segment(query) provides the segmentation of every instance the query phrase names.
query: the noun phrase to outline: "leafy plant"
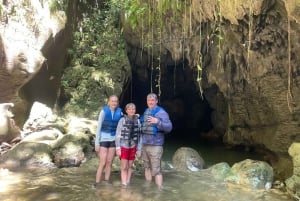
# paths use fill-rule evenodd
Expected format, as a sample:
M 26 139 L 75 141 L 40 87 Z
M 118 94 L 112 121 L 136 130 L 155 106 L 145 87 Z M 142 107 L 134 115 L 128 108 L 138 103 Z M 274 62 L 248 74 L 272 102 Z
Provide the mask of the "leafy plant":
M 51 0 L 49 3 L 49 7 L 50 11 L 52 14 L 56 12 L 57 11 L 61 10 L 65 11 L 66 10 L 67 0 Z
M 120 8 L 116 5 L 109 3 L 112 1 L 105 1 L 100 4 L 88 0 L 79 2 L 82 7 L 82 18 L 78 23 L 78 29 L 73 36 L 74 40 L 73 47 L 67 51 L 71 58 L 70 64 L 63 74 L 62 84 L 64 96 L 69 98 L 68 102 L 64 109 L 69 113 L 74 113 L 77 115 L 83 115 L 92 118 L 97 118 L 99 108 L 103 105 L 106 98 L 112 94 L 120 94 L 121 87 L 117 87 L 117 78 L 112 77 L 112 75 L 119 75 L 119 65 L 124 66 L 124 62 L 128 60 L 125 53 L 125 44 L 121 37 L 121 33 L 118 25 Z

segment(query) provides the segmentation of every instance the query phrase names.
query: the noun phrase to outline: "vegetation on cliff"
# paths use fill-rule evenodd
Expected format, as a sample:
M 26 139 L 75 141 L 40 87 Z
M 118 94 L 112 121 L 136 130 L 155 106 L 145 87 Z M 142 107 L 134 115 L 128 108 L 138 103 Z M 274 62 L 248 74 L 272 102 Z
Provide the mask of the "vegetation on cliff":
M 80 6 L 86 6 L 78 25 L 78 30 L 74 34 L 74 43 L 73 48 L 69 50 L 71 58 L 70 66 L 65 71 L 62 80 L 62 97 L 66 99 L 65 112 L 87 117 L 95 119 L 106 99 L 109 95 L 114 94 L 120 95 L 124 84 L 127 80 L 129 69 L 128 61 L 125 50 L 125 44 L 121 36 L 121 32 L 118 25 L 119 20 L 118 16 L 119 8 L 114 4 L 108 2 L 101 4 L 97 1 L 92 4 L 87 3 Z

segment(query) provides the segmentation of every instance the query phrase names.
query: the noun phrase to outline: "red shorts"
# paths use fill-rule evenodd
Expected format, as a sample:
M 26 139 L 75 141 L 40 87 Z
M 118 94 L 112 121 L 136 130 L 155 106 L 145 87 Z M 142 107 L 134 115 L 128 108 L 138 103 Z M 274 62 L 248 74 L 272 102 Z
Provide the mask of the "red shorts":
M 136 149 L 137 149 L 136 147 L 128 148 L 121 147 L 121 155 L 120 159 L 130 160 L 134 160 L 135 159 Z

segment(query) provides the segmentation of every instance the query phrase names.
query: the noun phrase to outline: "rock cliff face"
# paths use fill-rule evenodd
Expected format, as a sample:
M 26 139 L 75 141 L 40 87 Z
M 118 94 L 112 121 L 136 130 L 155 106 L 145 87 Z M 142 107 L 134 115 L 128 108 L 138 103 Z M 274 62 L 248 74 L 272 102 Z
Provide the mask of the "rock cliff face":
M 67 17 L 65 12 L 59 10 L 59 7 L 54 7 L 53 1 L 32 1 L 22 0 L 20 1 L 3 1 L 1 8 L 0 41 L 0 102 L 13 102 L 15 105 L 14 112 L 16 114 L 16 120 L 19 125 L 24 122 L 27 113 L 34 100 L 39 100 L 51 106 L 54 104 L 59 85 L 62 68 L 65 61 L 67 47 L 70 45 L 70 28 L 66 27 Z M 67 7 L 73 8 L 71 4 L 75 4 L 76 0 Z M 31 79 L 37 74 L 35 81 Z M 72 17 L 68 18 L 70 25 Z
M 145 1 L 139 6 L 149 8 L 132 27 L 132 16 L 125 15 L 123 20 L 124 28 L 124 34 L 130 48 L 129 55 L 133 68 L 133 73 L 139 85 L 145 88 L 151 83 L 159 83 L 155 90 L 161 93 L 162 101 L 172 100 L 176 98 L 192 107 L 192 112 L 201 116 L 201 106 L 187 101 L 187 95 L 198 101 L 201 93 L 211 108 L 210 114 L 212 126 L 223 138 L 224 142 L 233 145 L 242 145 L 265 149 L 270 151 L 270 161 L 279 167 L 281 158 L 288 157 L 287 151 L 292 142 L 299 141 L 300 110 L 299 65 L 299 34 L 300 2 L 295 0 L 290 1 L 260 0 L 247 1 L 237 0 L 213 1 L 209 0 L 172 1 Z M 170 113 L 177 114 L 176 120 L 181 118 L 177 111 L 179 107 L 170 107 Z M 277 170 L 277 174 L 290 174 L 292 170 L 288 168 L 284 170 Z
M 60 1 L 46 0 L 42 1 L 34 0 L 30 1 L 26 0 L 0 2 L 0 103 L 14 103 L 13 111 L 17 125 L 21 127 L 28 116 L 30 108 L 35 101 L 43 103 L 57 112 L 63 111 L 64 115 L 77 115 L 97 119 L 101 106 L 106 104 L 106 98 L 112 94 L 121 96 L 122 90 L 127 87 L 130 79 L 131 73 L 124 42 L 121 42 L 119 29 L 114 22 L 118 15 L 104 16 L 103 13 L 107 12 L 106 7 L 97 1 L 90 2 L 86 1 Z M 108 24 L 104 21 L 113 16 L 117 16 Z M 95 33 L 91 33 L 91 27 L 96 29 Z M 94 63 L 89 62 L 94 58 L 98 60 Z M 87 18 L 86 12 L 92 13 Z M 95 18 L 95 21 L 91 21 L 91 16 Z M 85 40 L 87 36 L 91 42 Z M 68 50 L 74 54 L 68 54 Z M 64 72 L 65 77 L 61 76 Z M 75 52 L 73 48 L 77 48 Z

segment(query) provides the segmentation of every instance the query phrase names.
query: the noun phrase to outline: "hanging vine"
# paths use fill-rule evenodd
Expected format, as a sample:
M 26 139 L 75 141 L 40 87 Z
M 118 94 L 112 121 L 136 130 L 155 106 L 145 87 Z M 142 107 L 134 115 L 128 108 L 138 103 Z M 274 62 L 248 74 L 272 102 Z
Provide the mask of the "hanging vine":
M 151 74 L 150 78 L 151 77 L 150 81 L 151 85 L 151 92 L 153 92 L 153 82 L 154 66 L 154 46 L 153 48 L 154 44 L 154 23 L 151 23 L 151 44 L 152 42 L 151 49 Z M 155 4 L 154 6 L 155 0 L 152 0 L 151 3 L 151 9 L 152 7 L 154 13 L 155 9 L 154 11 L 155 8 Z
M 247 66 L 246 66 L 249 70 L 250 66 L 250 58 L 251 54 L 250 56 L 251 46 L 252 33 L 253 21 L 253 0 L 250 1 L 249 10 L 249 15 L 248 30 L 248 39 L 247 54 Z
M 188 23 L 188 13 L 187 1 L 191 2 L 191 0 L 178 1 L 170 0 L 156 1 L 158 0 L 149 0 L 145 1 L 137 0 L 126 0 L 127 7 L 130 10 L 125 10 L 126 14 L 125 14 L 128 24 L 134 29 L 138 26 L 141 31 L 141 42 L 142 48 L 140 56 L 142 60 L 144 50 L 147 52 L 149 65 L 148 66 L 149 71 L 150 87 L 151 92 L 158 90 L 158 95 L 162 94 L 161 93 L 161 81 L 162 71 L 161 73 L 163 62 L 162 53 L 163 49 L 162 45 L 163 35 L 164 26 L 166 25 L 168 20 L 177 23 L 175 19 L 178 15 L 182 17 L 183 11 L 185 17 L 184 19 L 186 23 Z M 192 13 L 190 8 L 189 13 L 190 23 L 182 25 L 182 35 L 179 41 L 180 43 L 183 58 L 185 57 L 185 53 L 184 48 L 185 41 L 184 41 L 187 36 L 187 31 L 192 34 L 192 26 L 191 17 Z M 185 29 L 187 25 L 189 29 Z M 175 74 L 173 79 L 175 80 Z M 155 51 L 157 48 L 158 52 Z M 174 85 L 174 90 L 176 88 Z
M 162 37 L 163 21 L 162 17 L 163 13 L 163 6 L 165 6 L 161 3 L 158 3 L 158 24 L 159 28 L 158 26 L 159 48 L 159 55 L 157 59 L 158 60 L 157 73 L 158 71 L 157 79 L 157 83 L 156 87 L 158 88 L 158 95 L 160 98 L 161 94 L 161 62 L 162 44 Z
M 285 3 L 287 10 L 287 21 L 288 39 L 288 73 L 288 79 L 287 96 L 287 100 L 288 108 L 290 112 L 293 112 L 293 108 L 292 108 L 291 104 L 293 101 L 293 96 L 291 86 L 292 73 L 291 56 L 291 35 L 290 18 L 290 10 L 286 0 Z
M 181 49 L 182 53 L 183 65 L 183 70 L 185 67 L 185 47 L 184 49 L 185 45 L 185 40 L 186 36 L 185 23 L 183 23 L 182 26 L 182 34 Z M 184 19 L 186 22 L 186 17 L 187 13 L 186 10 L 186 0 L 184 0 Z
M 218 49 L 218 54 L 217 65 L 217 69 L 219 69 L 221 65 L 222 61 L 222 43 L 223 39 L 221 25 L 222 27 L 222 8 L 220 0 L 218 0 L 218 11 L 217 15 L 218 19 L 217 24 L 218 22 L 216 30 L 218 43 L 217 47 Z

